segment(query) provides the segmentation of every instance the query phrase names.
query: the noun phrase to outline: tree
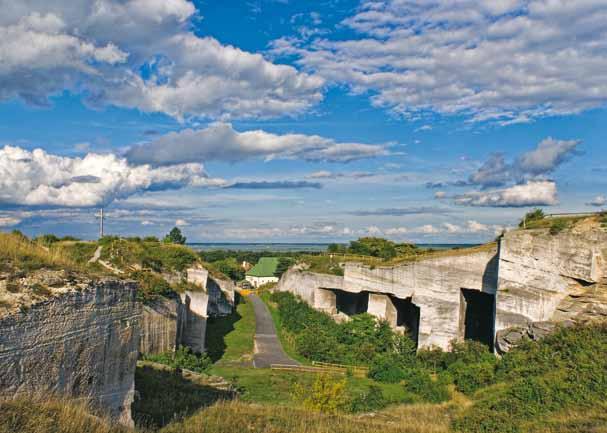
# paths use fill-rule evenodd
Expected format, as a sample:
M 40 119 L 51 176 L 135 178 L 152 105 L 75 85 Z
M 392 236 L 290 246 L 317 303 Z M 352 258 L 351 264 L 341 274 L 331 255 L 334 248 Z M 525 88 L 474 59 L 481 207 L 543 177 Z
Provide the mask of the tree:
M 163 242 L 168 243 L 178 244 L 182 245 L 186 243 L 186 237 L 183 236 L 181 231 L 178 227 L 174 227 L 165 237 L 163 241 Z
M 382 238 L 370 237 L 364 237 L 350 243 L 349 252 L 360 255 L 379 257 L 387 260 L 393 258 L 397 255 L 396 244 L 393 242 Z
M 274 274 L 277 278 L 281 278 L 284 272 L 286 272 L 294 263 L 294 259 L 287 257 L 282 257 L 280 258 L 279 259 L 278 264 Z
M 544 211 L 538 208 L 532 211 L 528 212 L 524 217 L 522 221 L 520 222 L 519 227 L 524 228 L 528 222 L 537 221 L 544 219 L 545 217 Z

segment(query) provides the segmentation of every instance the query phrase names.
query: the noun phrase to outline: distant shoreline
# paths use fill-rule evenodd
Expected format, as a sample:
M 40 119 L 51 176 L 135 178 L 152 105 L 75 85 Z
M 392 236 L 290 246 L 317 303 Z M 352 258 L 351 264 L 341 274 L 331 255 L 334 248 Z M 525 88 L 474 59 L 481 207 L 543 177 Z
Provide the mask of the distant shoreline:
M 232 243 L 228 242 L 220 243 L 202 242 L 204 243 L 188 243 L 187 245 L 193 249 L 199 251 L 227 250 L 242 251 L 260 251 L 283 252 L 319 252 L 326 251 L 330 243 L 266 243 L 262 242 L 240 243 Z M 452 244 L 446 243 L 439 243 L 435 244 L 416 244 L 419 248 L 443 250 L 458 248 L 465 248 L 477 246 L 480 244 L 472 244 L 456 243 Z

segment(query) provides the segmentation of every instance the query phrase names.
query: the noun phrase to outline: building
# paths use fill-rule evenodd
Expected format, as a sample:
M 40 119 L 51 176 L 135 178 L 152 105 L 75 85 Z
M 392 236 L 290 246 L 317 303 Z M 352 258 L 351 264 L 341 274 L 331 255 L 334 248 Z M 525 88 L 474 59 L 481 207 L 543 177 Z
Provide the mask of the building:
M 264 257 L 259 259 L 258 263 L 246 273 L 246 280 L 250 282 L 255 288 L 257 288 L 265 284 L 279 281 L 279 278 L 275 276 L 279 261 L 279 259 L 275 257 Z

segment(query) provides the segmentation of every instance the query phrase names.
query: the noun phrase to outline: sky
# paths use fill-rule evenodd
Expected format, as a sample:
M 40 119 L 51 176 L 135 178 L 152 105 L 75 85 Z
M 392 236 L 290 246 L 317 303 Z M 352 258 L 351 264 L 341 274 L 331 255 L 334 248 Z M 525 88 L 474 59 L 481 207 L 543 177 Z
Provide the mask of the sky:
M 161 236 L 178 225 L 191 242 L 343 242 L 363 236 L 380 236 L 400 242 L 443 243 L 481 243 L 516 225 L 525 212 L 538 207 L 549 213 L 598 211 L 607 208 L 607 154 L 605 145 L 607 112 L 607 0 L 356 0 L 224 0 L 0 0 L 0 230 L 19 230 L 33 237 L 47 232 L 93 240 L 98 234 L 98 210 L 104 207 L 106 233 L 129 236 Z

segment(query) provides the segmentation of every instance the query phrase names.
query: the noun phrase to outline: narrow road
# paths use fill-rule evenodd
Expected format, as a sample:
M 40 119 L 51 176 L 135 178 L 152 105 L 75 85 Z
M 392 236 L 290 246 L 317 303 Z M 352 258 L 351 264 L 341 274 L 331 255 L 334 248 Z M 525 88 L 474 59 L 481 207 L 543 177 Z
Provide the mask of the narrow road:
M 247 298 L 253 303 L 256 321 L 255 350 L 253 363 L 255 368 L 268 368 L 273 364 L 277 364 L 293 366 L 298 366 L 299 363 L 290 358 L 284 351 L 277 335 L 275 327 L 270 313 L 264 302 L 256 295 L 253 294 Z

